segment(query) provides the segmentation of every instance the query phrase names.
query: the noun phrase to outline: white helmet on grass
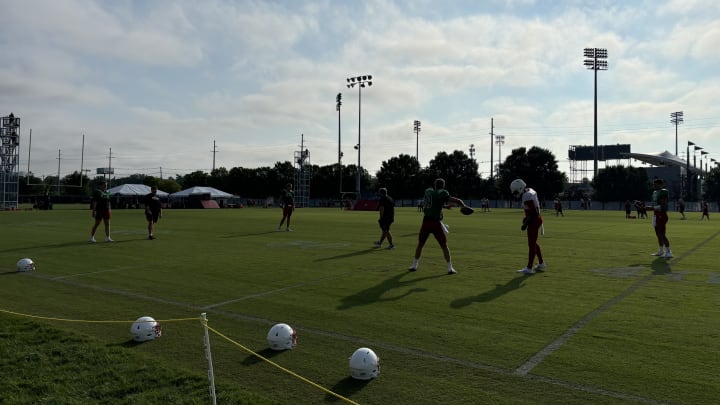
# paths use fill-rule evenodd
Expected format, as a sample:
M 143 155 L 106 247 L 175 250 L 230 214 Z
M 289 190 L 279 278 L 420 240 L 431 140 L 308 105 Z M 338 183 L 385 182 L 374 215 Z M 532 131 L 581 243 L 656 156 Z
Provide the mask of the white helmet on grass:
M 268 332 L 267 339 L 269 345 L 271 349 L 279 351 L 284 350 L 293 349 L 297 344 L 297 335 L 293 328 L 287 324 L 283 323 L 280 323 L 273 326 Z
M 34 262 L 29 258 L 23 258 L 17 262 L 17 271 L 20 272 L 25 272 L 32 271 L 36 270 L 36 266 Z
M 160 323 L 150 316 L 144 316 L 137 319 L 133 324 L 130 331 L 133 336 L 133 340 L 137 342 L 145 342 L 162 336 L 162 332 Z
M 352 378 L 363 380 L 368 380 L 377 377 L 380 371 L 380 358 L 376 355 L 374 351 L 368 348 L 358 348 L 352 355 L 349 360 L 350 373 Z
M 521 179 L 516 179 L 511 182 L 510 187 L 510 188 L 512 195 L 520 195 L 524 191 L 527 186 L 525 182 Z

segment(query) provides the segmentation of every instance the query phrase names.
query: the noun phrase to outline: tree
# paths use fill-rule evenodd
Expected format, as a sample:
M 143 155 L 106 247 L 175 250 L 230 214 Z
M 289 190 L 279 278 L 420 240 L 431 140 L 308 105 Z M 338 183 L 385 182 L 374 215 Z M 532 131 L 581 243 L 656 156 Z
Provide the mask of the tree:
M 458 195 L 464 198 L 477 197 L 479 196 L 480 179 L 477 162 L 462 151 L 456 150 L 451 154 L 444 152 L 439 152 L 434 159 L 431 160 L 428 167 L 425 172 L 425 179 L 427 184 L 431 184 L 434 179 L 440 177 L 446 179 L 447 188 L 451 195 Z
M 498 185 L 501 195 L 510 196 L 509 184 L 515 179 L 521 178 L 531 187 L 537 191 L 540 200 L 552 198 L 557 194 L 562 192 L 567 181 L 566 175 L 558 170 L 558 166 L 556 158 L 549 150 L 534 146 L 527 150 L 523 146 L 513 150 L 510 156 L 508 156 L 504 162 L 499 165 L 499 174 Z
M 198 186 L 207 186 L 209 177 L 207 173 L 199 170 L 185 175 L 182 178 L 181 184 L 185 189 Z
M 420 165 L 416 158 L 406 154 L 400 154 L 399 156 L 390 158 L 388 161 L 383 161 L 380 169 L 376 174 L 377 186 L 387 188 L 392 196 L 397 199 L 416 198 L 423 188 Z
M 65 195 L 88 195 L 90 191 L 89 184 L 90 182 L 88 176 L 82 175 L 78 171 L 74 171 L 74 172 L 64 177 L 61 181 L 63 187 L 63 191 Z
M 592 184 L 595 191 L 593 196 L 595 200 L 606 202 L 611 201 L 638 200 L 644 200 L 648 194 L 648 177 L 645 168 L 625 167 L 620 165 L 618 166 L 612 166 L 599 170 L 598 175 Z
M 703 196 L 705 200 L 712 201 L 720 201 L 720 167 L 716 166 L 710 170 L 706 177 L 704 190 L 705 191 Z

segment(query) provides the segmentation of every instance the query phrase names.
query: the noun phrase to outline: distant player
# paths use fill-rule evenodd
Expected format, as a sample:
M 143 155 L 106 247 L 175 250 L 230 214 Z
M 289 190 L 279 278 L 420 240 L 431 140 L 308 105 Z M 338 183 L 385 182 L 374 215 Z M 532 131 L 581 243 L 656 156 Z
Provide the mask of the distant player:
M 663 180 L 659 178 L 655 178 L 653 182 L 655 190 L 652 195 L 652 201 L 651 206 L 646 208 L 652 208 L 653 212 L 652 225 L 653 225 L 658 242 L 659 248 L 657 252 L 652 254 L 654 256 L 669 258 L 673 257 L 670 247 L 670 243 L 666 235 L 666 225 L 668 221 L 667 208 L 668 208 L 669 194 L 668 190 L 664 188 L 664 184 Z
M 106 235 L 105 242 L 113 242 L 110 236 L 110 219 L 111 215 L 110 202 L 110 195 L 107 191 L 107 182 L 103 181 L 98 189 L 94 190 L 91 201 L 92 217 L 96 220 L 91 230 L 91 236 L 89 240 L 90 244 L 97 242 L 94 236 L 98 227 L 101 222 L 104 222 L 105 234 Z
M 562 203 L 559 198 L 556 198 L 554 201 L 554 209 L 555 207 L 556 216 L 564 216 L 563 210 Z
M 461 199 L 451 196 L 445 188 L 445 182 L 443 178 L 439 178 L 434 181 L 434 187 L 425 189 L 423 204 L 423 221 L 418 236 L 418 241 L 413 262 L 408 270 L 412 272 L 417 270 L 424 245 L 431 234 L 434 236 L 441 248 L 447 265 L 448 274 L 452 275 L 457 273 L 452 265 L 450 252 L 447 243 L 447 227 L 442 223 L 443 215 L 442 210 L 447 203 L 451 202 L 459 206 L 466 206 Z
M 294 209 L 295 204 L 294 201 L 294 195 L 292 187 L 292 183 L 287 183 L 285 188 L 282 193 L 281 199 L 281 203 L 283 211 L 283 216 L 279 225 L 277 228 L 277 231 L 281 231 L 283 224 L 286 220 L 286 231 L 291 232 L 290 222 Z
M 681 215 L 681 220 L 686 220 L 685 212 L 685 208 L 686 209 L 684 200 L 681 197 L 678 202 L 678 209 Z
M 391 250 L 395 249 L 395 247 L 390 229 L 391 226 L 394 221 L 394 211 L 395 203 L 393 199 L 389 196 L 386 188 L 380 188 L 379 192 L 381 196 L 379 202 L 378 209 L 380 215 L 378 221 L 381 231 L 381 236 L 379 240 L 374 243 L 375 247 L 381 247 L 384 240 L 387 239 L 389 245 L 387 249 Z
M 707 219 L 709 222 L 709 203 L 708 205 L 707 201 L 702 201 L 702 215 L 700 220 Z
M 539 233 L 543 223 L 543 219 L 540 213 L 539 202 L 536 191 L 528 187 L 522 179 L 515 179 L 510 186 L 511 193 L 521 199 L 525 215 L 522 223 L 521 230 L 527 230 L 528 252 L 528 258 L 527 265 L 516 272 L 527 274 L 533 274 L 537 271 L 544 271 L 547 267 L 543 259 L 541 249 L 537 242 Z M 532 267 L 536 256 L 538 260 L 538 266 Z
M 483 197 L 481 201 L 482 212 L 490 212 L 489 204 L 489 200 L 487 197 Z
M 155 240 L 154 233 L 154 228 L 158 221 L 162 216 L 162 208 L 160 198 L 157 194 L 157 189 L 156 185 L 151 187 L 151 192 L 144 197 L 145 214 L 148 225 L 147 227 L 148 231 L 148 240 Z

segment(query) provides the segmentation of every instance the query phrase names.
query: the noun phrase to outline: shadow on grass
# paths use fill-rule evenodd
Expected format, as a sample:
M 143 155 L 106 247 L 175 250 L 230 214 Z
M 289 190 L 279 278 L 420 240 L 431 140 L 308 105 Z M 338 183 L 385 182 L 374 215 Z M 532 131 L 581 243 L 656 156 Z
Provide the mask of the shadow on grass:
M 260 351 L 256 351 L 255 353 L 261 356 L 266 359 L 269 359 L 283 353 L 283 351 L 279 351 L 269 348 L 265 348 Z M 260 358 L 254 354 L 250 354 L 242 361 L 242 365 L 247 366 L 251 366 L 258 363 L 265 362 Z
M 662 258 L 657 258 L 652 262 L 651 267 L 653 275 L 665 275 L 671 273 L 671 268 L 668 259 Z
M 128 339 L 130 340 L 117 344 L 111 344 L 107 346 L 117 346 L 125 348 L 133 348 L 142 344 L 146 342 L 138 342 L 133 339 Z
M 378 251 L 380 249 L 374 248 L 369 248 L 371 249 L 367 249 L 348 253 L 329 257 L 317 259 L 314 261 L 326 261 L 347 258 L 362 255 L 370 253 L 374 251 Z
M 494 289 L 481 293 L 479 295 L 461 298 L 452 301 L 450 305 L 453 308 L 461 308 L 476 302 L 488 302 L 500 297 L 514 290 L 521 288 L 524 281 L 529 278 L 524 274 L 514 278 L 505 284 L 501 285 L 498 284 Z
M 387 292 L 391 290 L 411 285 L 424 280 L 442 277 L 449 277 L 445 274 L 416 278 L 402 282 L 400 279 L 410 273 L 404 272 L 383 281 L 378 285 L 368 288 L 350 296 L 341 299 L 341 303 L 336 309 L 343 310 L 358 306 L 373 304 L 379 302 L 386 302 L 399 300 L 413 293 L 424 292 L 428 290 L 424 288 L 413 288 L 394 296 L 388 297 L 383 297 Z
M 358 380 L 349 376 L 336 383 L 331 389 L 331 391 L 342 396 L 347 397 L 362 390 L 365 386 L 369 384 L 372 380 Z M 341 401 L 341 399 L 337 397 L 330 394 L 326 394 L 325 402 L 334 402 Z
M 23 272 L 13 271 L 6 271 L 8 272 L 4 272 L 0 273 L 0 276 L 7 275 L 16 274 L 20 274 Z
M 80 245 L 87 245 L 91 244 L 87 242 L 87 240 L 81 241 L 83 242 L 76 241 L 56 244 L 42 245 L 25 246 L 17 248 L 8 249 L 0 250 L 0 253 L 20 252 L 25 251 L 34 251 L 41 248 L 63 248 Z
M 245 233 L 227 234 L 220 237 L 223 238 L 235 238 L 248 237 L 266 235 L 276 233 L 278 233 L 278 231 L 264 231 L 266 232 Z

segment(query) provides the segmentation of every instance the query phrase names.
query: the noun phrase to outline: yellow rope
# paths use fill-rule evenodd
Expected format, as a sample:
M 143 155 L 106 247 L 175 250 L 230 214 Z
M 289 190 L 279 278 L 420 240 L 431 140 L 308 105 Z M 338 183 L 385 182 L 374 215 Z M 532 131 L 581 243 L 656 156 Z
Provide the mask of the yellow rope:
M 285 368 L 262 356 L 248 348 L 236 342 L 206 324 L 209 330 L 247 352 L 253 355 L 279 369 L 311 385 L 329 394 L 334 396 L 339 399 L 351 404 L 358 405 L 358 403 L 351 400 L 325 388 L 301 376 L 294 372 Z
M 86 323 L 134 323 L 134 320 L 129 321 L 113 320 L 82 320 L 48 317 L 26 314 L 0 309 L 0 312 L 20 316 L 36 319 L 48 320 L 57 321 L 67 322 Z M 175 319 L 155 320 L 158 322 L 169 322 L 192 321 L 196 321 L 201 318 L 195 317 L 191 318 L 181 318 Z
M 155 320 L 158 322 L 170 322 L 193 321 L 200 320 L 208 329 L 224 339 L 237 346 L 243 350 L 253 355 L 279 369 L 337 398 L 350 404 L 359 405 L 358 403 L 351 400 L 321 386 L 271 361 L 239 343 L 234 341 L 220 332 L 207 325 L 207 321 L 197 317 L 191 318 L 183 318 L 173 319 Z M 0 312 L 29 318 L 55 321 L 85 323 L 132 323 L 136 321 L 103 320 L 85 320 L 69 319 L 32 315 L 1 309 Z

